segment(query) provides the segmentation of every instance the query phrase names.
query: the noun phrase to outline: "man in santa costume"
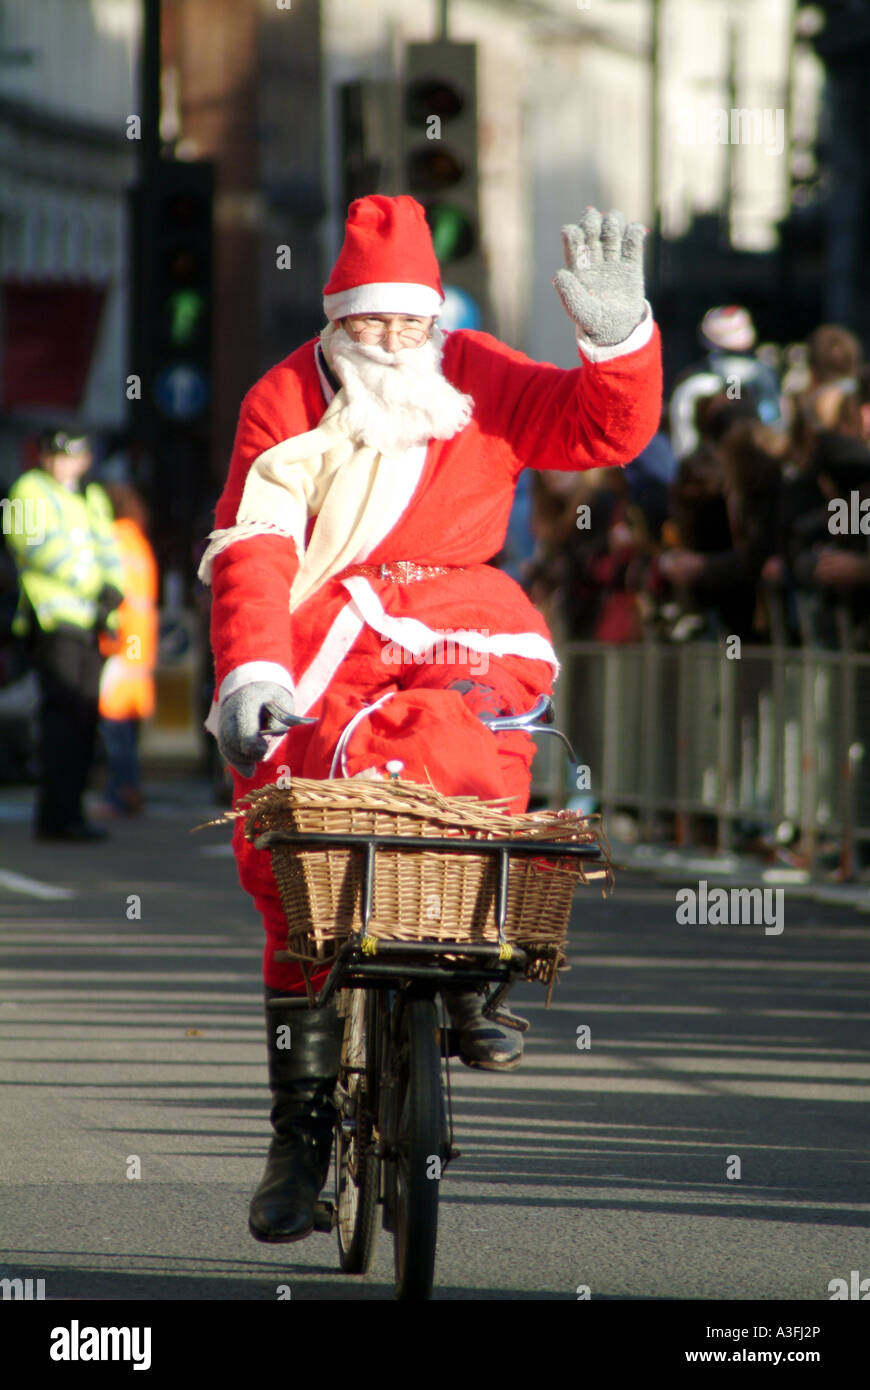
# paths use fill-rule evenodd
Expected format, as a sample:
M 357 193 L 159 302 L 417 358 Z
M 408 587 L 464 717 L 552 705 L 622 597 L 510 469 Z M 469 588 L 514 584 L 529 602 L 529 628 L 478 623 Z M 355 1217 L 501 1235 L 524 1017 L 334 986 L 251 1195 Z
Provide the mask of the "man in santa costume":
M 444 794 L 511 798 L 507 810 L 524 810 L 534 746 L 525 732 L 492 733 L 479 716 L 525 712 L 551 687 L 558 665 L 544 621 L 512 579 L 486 563 L 502 546 L 518 473 L 525 467 L 572 470 L 629 463 L 658 428 L 661 400 L 660 343 L 643 287 L 643 227 L 591 209 L 562 232 L 566 266 L 552 281 L 575 327 L 581 364 L 572 371 L 534 362 L 483 332 L 438 330 L 443 293 L 424 209 L 410 197 L 369 196 L 350 205 L 343 246 L 324 292 L 325 330 L 268 371 L 243 400 L 231 464 L 199 575 L 211 584 L 216 693 L 208 723 L 234 773 L 234 799 L 289 772 L 303 777 L 384 776 L 387 761 L 398 758 L 405 778 L 435 785 Z M 250 1205 L 250 1230 L 261 1241 L 290 1241 L 311 1233 L 315 1203 L 328 1171 L 341 1031 L 334 1009 L 293 1009 L 292 1047 L 282 1051 L 279 1027 L 290 1016 L 267 1001 L 303 992 L 299 967 L 272 959 L 287 933 L 268 854 L 245 841 L 241 819 L 233 840 L 240 878 L 261 913 L 267 934 L 264 958 L 273 1137 L 264 1177 Z M 521 1035 L 485 1020 L 476 992 L 454 993 L 446 999 L 464 1062 L 503 1070 L 520 1064 Z M 283 712 L 314 716 L 318 722 L 281 734 L 270 733 L 271 716 Z

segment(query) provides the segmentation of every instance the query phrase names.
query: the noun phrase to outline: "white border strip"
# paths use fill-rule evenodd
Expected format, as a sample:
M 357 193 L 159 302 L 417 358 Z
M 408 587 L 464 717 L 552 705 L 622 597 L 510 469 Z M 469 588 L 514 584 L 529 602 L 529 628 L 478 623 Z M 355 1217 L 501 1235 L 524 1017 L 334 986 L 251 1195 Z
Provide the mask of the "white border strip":
M 246 685 L 260 681 L 271 681 L 287 690 L 295 698 L 295 687 L 290 673 L 278 663 L 263 661 L 252 661 L 238 666 L 227 674 L 204 722 L 204 728 L 217 739 L 220 711 L 223 704 L 235 691 Z
M 605 346 L 597 345 L 581 335 L 578 330 L 577 339 L 578 347 L 586 360 L 593 364 L 610 361 L 638 350 L 647 344 L 652 339 L 654 323 L 650 303 L 644 300 L 645 312 L 644 317 L 624 342 Z
M 297 713 L 304 714 L 320 699 L 363 626 L 363 620 L 350 602 L 344 604 L 332 624 L 319 650 L 300 678 L 296 690 Z
M 326 317 L 332 321 L 351 315 L 361 315 L 371 313 L 388 313 L 418 316 L 438 316 L 444 304 L 443 296 L 434 288 L 426 284 L 410 282 L 374 282 L 349 288 L 334 294 L 324 295 L 323 304 Z
M 432 629 L 417 619 L 395 617 L 387 613 L 365 576 L 353 576 L 341 581 L 364 619 L 374 630 L 396 642 L 415 655 L 421 655 L 448 637 L 452 643 L 476 652 L 487 652 L 497 656 L 514 655 L 546 661 L 558 672 L 561 667 L 552 646 L 542 635 L 532 632 L 486 634 L 477 630 L 451 630 L 448 634 Z

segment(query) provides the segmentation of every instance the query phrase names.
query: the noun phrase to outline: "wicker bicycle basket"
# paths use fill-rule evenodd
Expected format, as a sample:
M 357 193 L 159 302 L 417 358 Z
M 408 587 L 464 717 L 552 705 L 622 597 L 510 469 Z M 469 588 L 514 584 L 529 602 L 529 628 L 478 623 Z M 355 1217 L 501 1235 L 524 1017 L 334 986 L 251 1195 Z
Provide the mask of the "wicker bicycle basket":
M 356 779 L 312 780 L 294 777 L 288 787 L 274 785 L 251 792 L 233 816 L 245 815 L 245 836 L 254 843 L 272 831 L 496 840 L 507 836 L 598 845 L 602 858 L 584 863 L 579 857 L 511 855 L 504 939 L 523 947 L 529 954 L 528 976 L 550 983 L 565 961 L 563 948 L 576 884 L 599 882 L 605 890 L 613 883 L 609 852 L 597 818 L 566 811 L 542 811 L 518 815 L 506 815 L 497 804 L 469 796 L 448 798 L 432 788 L 403 780 L 381 782 Z M 376 850 L 372 913 L 366 934 L 371 940 L 414 941 L 498 942 L 495 908 L 496 855 L 382 848 Z M 272 867 L 288 926 L 287 957 L 299 960 L 307 980 L 310 967 L 323 968 L 334 956 L 340 942 L 361 929 L 362 854 L 345 846 L 306 847 L 272 842 L 270 848 Z

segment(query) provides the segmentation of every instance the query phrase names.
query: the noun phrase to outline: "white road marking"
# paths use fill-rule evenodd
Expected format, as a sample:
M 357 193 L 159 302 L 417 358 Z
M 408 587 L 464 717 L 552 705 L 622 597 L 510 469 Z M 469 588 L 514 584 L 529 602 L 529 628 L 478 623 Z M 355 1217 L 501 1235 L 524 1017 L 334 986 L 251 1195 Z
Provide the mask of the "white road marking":
M 8 870 L 0 869 L 0 888 L 6 888 L 13 892 L 30 896 L 45 900 L 68 900 L 74 898 L 76 894 L 73 890 L 52 885 L 18 874 Z

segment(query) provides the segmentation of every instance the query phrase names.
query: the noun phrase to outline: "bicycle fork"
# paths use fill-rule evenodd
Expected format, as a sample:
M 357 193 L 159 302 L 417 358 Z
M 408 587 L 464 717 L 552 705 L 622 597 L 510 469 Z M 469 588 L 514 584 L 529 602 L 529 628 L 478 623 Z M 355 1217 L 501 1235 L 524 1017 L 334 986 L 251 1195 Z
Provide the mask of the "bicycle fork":
M 390 1234 L 396 1231 L 397 1184 L 399 1152 L 399 1130 L 402 1122 L 403 1086 L 407 1084 L 404 1059 L 397 1041 L 403 1034 L 402 1021 L 403 1013 L 411 999 L 428 999 L 433 1003 L 438 1027 L 442 1063 L 440 1141 L 436 1151 L 426 1156 L 428 1179 L 438 1181 L 450 1160 L 460 1157 L 460 1151 L 453 1143 L 453 1120 L 449 1062 L 448 1027 L 445 1003 L 437 990 L 422 990 L 418 988 L 412 990 L 397 990 L 389 1007 L 384 1009 L 385 1033 L 385 1052 L 379 1069 L 377 1107 L 379 1143 L 378 1152 L 383 1164 L 383 1226 Z M 443 1104 L 446 1077 L 447 1105 Z

